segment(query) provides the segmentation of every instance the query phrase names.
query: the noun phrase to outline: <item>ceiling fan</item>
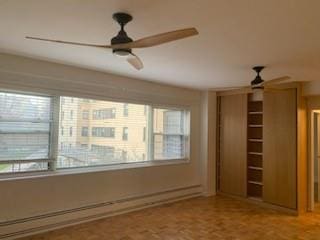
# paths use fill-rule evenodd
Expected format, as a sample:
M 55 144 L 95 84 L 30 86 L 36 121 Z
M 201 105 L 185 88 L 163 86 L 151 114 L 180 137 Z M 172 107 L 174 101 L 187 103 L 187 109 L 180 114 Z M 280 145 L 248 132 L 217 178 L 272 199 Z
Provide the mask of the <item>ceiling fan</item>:
M 223 88 L 219 88 L 213 89 L 211 90 L 220 91 L 232 90 L 241 89 L 250 91 L 253 90 L 261 90 L 272 89 L 272 85 L 278 84 L 284 81 L 286 81 L 290 79 L 290 77 L 288 76 L 284 76 L 265 81 L 261 78 L 260 74 L 263 69 L 265 69 L 265 66 L 255 66 L 252 68 L 256 73 L 257 74 L 254 80 L 252 80 L 249 86 L 235 87 Z
M 143 38 L 138 40 L 134 40 L 129 37 L 128 36 L 124 29 L 124 26 L 133 19 L 131 15 L 121 12 L 117 13 L 113 14 L 113 19 L 118 22 L 121 28 L 117 36 L 113 37 L 110 45 L 103 45 L 83 43 L 57 40 L 27 36 L 25 37 L 28 39 L 38 40 L 52 42 L 67 44 L 83 46 L 95 47 L 99 48 L 112 49 L 114 55 L 126 58 L 127 62 L 131 65 L 138 70 L 143 69 L 143 64 L 139 57 L 132 52 L 132 49 L 137 48 L 145 48 L 150 47 L 185 38 L 199 34 L 196 28 L 188 28 L 159 34 Z

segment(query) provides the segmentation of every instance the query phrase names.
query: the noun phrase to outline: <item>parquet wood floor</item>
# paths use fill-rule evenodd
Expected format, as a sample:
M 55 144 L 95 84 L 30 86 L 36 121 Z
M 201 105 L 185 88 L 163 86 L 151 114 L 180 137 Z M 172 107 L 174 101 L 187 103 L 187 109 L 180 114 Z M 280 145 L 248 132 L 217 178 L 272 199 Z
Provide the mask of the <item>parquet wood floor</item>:
M 106 239 L 111 240 L 157 240 L 161 239 L 168 240 L 203 240 L 207 239 L 222 240 L 296 240 L 320 240 L 320 212 L 312 213 L 308 213 L 298 217 L 289 215 L 273 210 L 265 209 L 257 205 L 251 204 L 243 201 L 221 196 L 207 198 L 201 197 L 130 213 L 62 229 L 31 237 L 23 239 L 27 240 L 102 240 Z

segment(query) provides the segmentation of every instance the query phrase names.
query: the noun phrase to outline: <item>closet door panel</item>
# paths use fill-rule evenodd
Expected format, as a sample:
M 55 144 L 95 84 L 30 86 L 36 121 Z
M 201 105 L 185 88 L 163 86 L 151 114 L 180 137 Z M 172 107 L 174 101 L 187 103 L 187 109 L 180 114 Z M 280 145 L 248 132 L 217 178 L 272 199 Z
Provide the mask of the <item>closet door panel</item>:
M 296 89 L 284 89 L 286 90 L 268 91 L 264 92 L 263 109 L 263 174 L 263 181 L 264 185 L 263 190 L 263 197 L 264 201 L 281 206 L 296 209 L 297 205 L 297 135 L 296 131 L 297 125 L 297 116 Z
M 220 191 L 229 194 L 245 197 L 246 195 L 246 171 L 247 139 L 247 94 L 240 94 L 238 95 L 221 96 L 220 107 L 220 183 Z

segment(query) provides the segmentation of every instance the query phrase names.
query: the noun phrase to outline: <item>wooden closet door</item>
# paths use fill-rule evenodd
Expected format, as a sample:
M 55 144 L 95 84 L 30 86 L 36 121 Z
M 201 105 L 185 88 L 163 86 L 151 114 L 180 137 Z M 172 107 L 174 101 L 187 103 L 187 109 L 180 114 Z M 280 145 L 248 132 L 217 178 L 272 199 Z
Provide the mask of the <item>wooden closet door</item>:
M 246 174 L 247 138 L 247 94 L 240 94 L 238 95 L 222 96 L 220 104 L 220 181 L 220 191 L 225 193 L 246 197 Z
M 297 208 L 297 131 L 297 114 L 296 91 L 295 89 L 285 89 L 287 90 L 267 91 L 264 93 L 263 108 L 263 189 L 263 199 L 267 202 L 285 207 L 295 209 Z

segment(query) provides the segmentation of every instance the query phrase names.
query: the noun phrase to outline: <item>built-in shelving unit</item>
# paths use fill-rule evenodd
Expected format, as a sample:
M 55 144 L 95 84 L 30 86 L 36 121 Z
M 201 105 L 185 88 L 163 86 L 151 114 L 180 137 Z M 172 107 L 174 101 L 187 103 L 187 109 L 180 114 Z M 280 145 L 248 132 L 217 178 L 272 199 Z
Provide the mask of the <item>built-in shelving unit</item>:
M 278 84 L 279 90 L 265 91 L 256 90 L 248 92 L 234 90 L 217 93 L 217 111 L 219 115 L 217 127 L 217 181 L 218 191 L 225 194 L 245 197 L 253 201 L 258 201 L 300 211 L 305 208 L 305 201 L 296 201 L 306 197 L 305 185 L 301 184 L 306 182 L 305 164 L 307 163 L 307 156 L 296 152 L 305 153 L 306 119 L 305 114 L 298 114 L 301 108 L 304 113 L 306 111 L 304 99 L 300 95 L 300 84 L 296 89 L 295 84 Z
M 247 148 L 247 196 L 251 199 L 258 200 L 262 199 L 263 187 L 263 124 L 263 107 L 262 96 L 257 96 L 253 94 L 249 94 L 248 99 L 248 117 Z

